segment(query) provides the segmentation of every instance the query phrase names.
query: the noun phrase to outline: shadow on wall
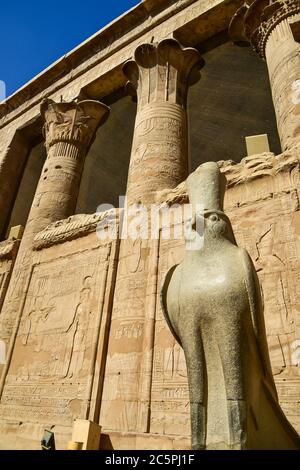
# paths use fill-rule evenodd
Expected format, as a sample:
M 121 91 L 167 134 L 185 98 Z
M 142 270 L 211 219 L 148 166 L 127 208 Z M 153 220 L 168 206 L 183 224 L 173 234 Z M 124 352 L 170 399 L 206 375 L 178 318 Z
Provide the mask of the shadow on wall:
M 100 204 L 111 204 L 118 208 L 119 204 L 119 195 L 124 195 L 126 192 L 127 179 L 136 111 L 136 103 L 133 102 L 131 97 L 127 96 L 112 104 L 110 116 L 106 123 L 98 130 L 95 140 L 86 158 L 76 210 L 76 213 L 91 213 L 96 212 L 97 208 Z
M 17 225 L 21 225 L 25 226 L 33 200 L 37 186 L 47 154 L 46 153 L 46 149 L 43 142 L 33 147 L 28 157 L 16 198 L 14 204 L 6 233 L 8 235 L 10 228 Z
M 105 433 L 101 434 L 100 445 L 100 450 L 114 450 L 110 437 L 108 434 L 103 434 Z
M 238 162 L 247 155 L 245 141 L 246 136 L 261 134 L 268 134 L 271 151 L 278 155 L 281 151 L 267 70 L 265 62 L 250 48 L 241 48 L 234 45 L 229 41 L 203 54 L 205 65 L 201 71 L 201 78 L 199 82 L 190 88 L 188 100 L 191 171 L 206 161 L 233 160 Z

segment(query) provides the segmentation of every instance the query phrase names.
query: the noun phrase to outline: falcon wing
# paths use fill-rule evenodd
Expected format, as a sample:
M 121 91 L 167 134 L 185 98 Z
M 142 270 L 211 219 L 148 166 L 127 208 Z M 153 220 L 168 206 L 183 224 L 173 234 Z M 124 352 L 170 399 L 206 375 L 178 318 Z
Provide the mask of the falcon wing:
M 172 276 L 175 270 L 178 266 L 179 265 L 175 265 L 167 272 L 163 280 L 160 295 L 160 301 L 162 310 L 166 321 L 170 330 L 174 337 L 181 347 L 182 347 L 181 341 L 180 340 L 172 325 L 171 321 L 169 317 L 167 305 L 167 296 L 168 288 L 172 278 Z
M 251 258 L 246 250 L 240 248 L 240 252 L 242 259 L 245 275 L 244 277 L 249 300 L 252 322 L 253 327 L 257 342 L 259 353 L 267 382 L 277 400 L 277 395 L 272 372 L 266 335 L 263 304 L 260 285 L 258 277 L 253 263 Z

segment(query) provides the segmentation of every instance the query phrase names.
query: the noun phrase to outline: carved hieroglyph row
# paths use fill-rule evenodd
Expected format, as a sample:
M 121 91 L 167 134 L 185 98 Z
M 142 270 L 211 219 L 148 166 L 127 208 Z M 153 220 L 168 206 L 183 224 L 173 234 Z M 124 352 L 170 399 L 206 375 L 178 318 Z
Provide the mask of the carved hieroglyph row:
M 137 119 L 133 143 L 131 163 L 129 169 L 128 190 L 127 194 L 130 201 L 138 202 L 141 201 L 145 203 L 149 200 L 149 195 L 155 193 L 157 189 L 171 187 L 184 180 L 188 172 L 187 163 L 187 131 L 186 114 L 184 110 L 177 104 L 154 103 L 147 106 L 138 114 Z M 149 191 L 148 196 L 145 191 Z
M 282 143 L 283 150 L 291 148 L 299 143 L 300 135 L 300 101 L 298 97 L 300 86 L 300 44 L 294 40 L 289 22 L 286 18 L 271 33 L 266 46 L 266 55 L 273 99 L 274 107 L 276 112 L 278 132 Z
M 146 397 L 148 379 L 143 372 L 151 373 L 151 392 L 149 400 L 142 403 L 151 405 L 150 432 L 189 435 L 188 392 L 184 358 L 181 350 L 176 344 L 163 320 L 159 304 L 159 286 L 164 272 L 172 265 L 179 262 L 183 253 L 183 239 L 174 242 L 162 241 L 159 252 L 159 266 L 157 267 L 158 255 L 154 247 L 140 241 L 132 245 L 125 245 L 120 257 L 119 272 L 116 288 L 114 320 L 111 326 L 110 345 L 105 380 L 105 387 L 102 406 L 103 410 L 100 421 L 108 429 L 136 430 L 143 420 L 145 407 L 141 405 L 141 390 Z M 238 241 L 249 250 L 259 272 L 265 294 L 267 326 L 273 370 L 280 381 L 283 407 L 294 425 L 298 427 L 297 414 L 297 400 L 288 392 L 290 384 L 289 376 L 293 373 L 293 391 L 297 385 L 297 367 L 293 362 L 294 342 L 298 335 L 297 288 L 297 273 L 299 269 L 297 250 L 297 215 L 299 208 L 297 194 L 295 190 L 283 198 L 282 194 L 271 200 L 265 200 L 258 204 L 238 207 L 230 214 Z M 81 290 L 75 278 L 78 264 L 80 274 L 94 265 L 94 252 L 87 261 L 88 268 L 79 263 L 88 256 L 85 251 L 84 255 L 74 255 L 68 265 L 53 262 L 51 269 L 52 282 L 46 280 L 49 266 L 42 264 L 35 267 L 29 291 L 31 296 L 26 303 L 26 315 L 22 321 L 22 337 L 25 341 L 29 329 L 29 343 L 19 347 L 37 348 L 29 354 L 40 356 L 46 345 L 44 336 L 63 335 L 63 340 L 59 344 L 66 349 L 68 332 L 65 327 L 58 331 L 48 330 L 51 316 L 60 305 L 70 304 L 66 314 L 76 311 L 77 306 L 71 302 Z M 13 376 L 8 378 L 2 410 L 7 419 L 16 419 L 17 414 L 27 420 L 29 411 L 32 420 L 39 422 L 68 422 L 86 407 L 82 398 L 85 385 L 78 379 L 74 390 L 74 382 L 65 377 L 63 384 L 57 379 L 60 385 L 58 393 L 50 383 L 56 371 L 51 369 L 49 378 L 43 376 L 49 367 L 40 364 L 36 375 L 34 368 L 30 373 L 30 379 L 26 381 L 28 371 L 21 371 L 18 380 Z M 157 297 L 155 306 L 154 348 L 151 355 L 145 347 L 144 335 L 149 326 L 141 316 L 151 305 L 153 295 Z M 39 381 L 44 380 L 48 396 L 42 395 L 39 403 L 38 392 L 31 399 L 27 397 L 34 383 L 39 391 Z M 37 326 L 38 334 L 26 318 L 32 310 L 39 312 Z M 38 295 L 37 306 L 34 305 L 34 295 L 41 288 L 45 294 L 53 289 L 53 307 L 47 295 Z M 66 282 L 62 287 L 57 270 L 63 270 Z M 268 182 L 262 178 L 260 183 L 268 193 Z M 44 401 L 53 406 L 49 412 L 43 405 Z M 281 178 L 285 173 L 281 171 L 271 180 Z M 143 369 L 152 358 L 152 367 Z M 79 357 L 77 345 L 73 357 Z M 256 180 L 249 178 L 248 184 L 254 184 Z M 139 277 L 131 278 L 132 273 L 139 273 Z M 155 282 L 155 271 L 160 273 Z M 145 287 L 145 271 L 148 279 Z M 232 189 L 242 185 L 238 182 Z M 247 171 L 252 172 L 250 163 Z M 286 385 L 282 386 L 284 376 Z M 292 290 L 296 294 L 291 298 Z M 74 273 L 69 276 L 69 269 Z M 25 384 L 30 385 L 27 391 Z M 64 319 L 60 312 L 59 318 Z M 86 293 L 85 286 L 82 295 Z
M 114 260 L 116 252 L 112 244 L 104 244 L 87 250 L 70 252 L 63 257 L 55 258 L 34 265 L 18 333 L 15 344 L 10 367 L 0 405 L 1 422 L 19 420 L 34 423 L 72 426 L 73 420 L 78 418 L 94 420 L 92 401 L 94 392 L 93 387 L 95 371 L 102 368 L 98 360 L 103 361 L 104 357 L 98 358 L 97 354 L 101 341 L 106 341 L 109 310 L 108 300 L 113 285 L 109 281 L 111 271 L 115 269 Z M 75 240 L 74 249 L 79 248 L 80 243 Z

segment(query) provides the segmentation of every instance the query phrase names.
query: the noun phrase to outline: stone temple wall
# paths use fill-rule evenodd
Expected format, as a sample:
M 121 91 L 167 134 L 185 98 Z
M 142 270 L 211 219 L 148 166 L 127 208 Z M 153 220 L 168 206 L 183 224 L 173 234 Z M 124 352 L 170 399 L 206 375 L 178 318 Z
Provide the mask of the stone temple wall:
M 102 425 L 101 447 L 120 449 L 190 449 L 190 421 L 187 377 L 184 354 L 169 331 L 160 307 L 160 286 L 167 269 L 183 260 L 184 237 L 166 239 L 163 227 L 156 239 L 119 239 L 121 208 L 99 213 L 74 215 L 85 158 L 97 131 L 109 114 L 107 106 L 94 101 L 120 89 L 129 78 L 131 90 L 137 94 L 137 112 L 128 175 L 127 195 L 130 203 L 175 205 L 174 218 L 188 200 L 185 185 L 188 169 L 188 128 L 186 108 L 188 85 L 195 79 L 194 66 L 203 66 L 198 49 L 190 48 L 225 30 L 242 1 L 152 1 L 146 0 L 110 27 L 123 30 L 113 44 L 107 45 L 107 30 L 100 32 L 102 43 L 95 46 L 93 38 L 45 75 L 43 85 L 38 79 L 19 92 L 0 106 L 0 230 L 5 231 L 28 153 L 40 138 L 43 130 L 47 154 L 22 239 L 16 236 L 0 243 L 0 338 L 6 344 L 7 360 L 0 368 L 0 447 L 6 449 L 39 449 L 44 428 L 54 430 L 58 449 L 66 448 L 71 437 L 73 422 L 77 417 Z M 261 42 L 254 44 L 260 54 L 266 56 L 283 153 L 276 155 L 270 152 L 249 156 L 237 163 L 227 160 L 218 163 L 226 178 L 225 210 L 231 220 L 238 244 L 249 251 L 260 279 L 263 294 L 269 351 L 280 402 L 290 422 L 300 433 L 300 347 L 299 278 L 300 274 L 299 141 L 299 106 L 297 79 L 300 70 L 295 51 L 299 44 L 281 11 L 272 11 L 269 30 L 260 32 Z M 244 12 L 238 11 L 238 26 L 230 26 L 234 39 L 248 41 L 243 28 Z M 276 41 L 284 44 L 278 57 L 280 68 L 270 52 Z M 292 0 L 289 5 L 294 24 L 299 12 Z M 107 232 L 113 223 L 116 228 L 115 239 L 106 238 Z M 60 72 L 63 66 L 69 67 L 73 67 L 73 76 Z M 291 69 L 295 69 L 289 89 L 285 82 Z M 57 99 L 62 91 L 64 102 Z
M 11 446 L 12 434 L 16 445 L 37 448 L 40 435 L 44 428 L 53 424 L 58 445 L 65 448 L 69 439 L 73 420 L 79 417 L 93 419 L 103 426 L 103 446 L 122 448 L 162 447 L 189 448 L 190 421 L 187 376 L 183 351 L 175 341 L 164 320 L 159 299 L 161 282 L 168 269 L 181 261 L 184 253 L 184 239 L 167 240 L 161 231 L 159 240 L 120 241 L 126 245 L 126 255 L 118 258 L 119 242 L 102 239 L 96 231 L 110 217 L 108 213 L 87 216 L 77 215 L 52 225 L 37 235 L 31 273 L 19 329 L 0 406 L 3 449 Z M 299 269 L 299 203 L 298 196 L 299 174 L 299 153 L 284 155 L 262 154 L 244 160 L 239 164 L 219 162 L 229 181 L 224 208 L 231 219 L 238 244 L 248 250 L 255 264 L 262 285 L 267 333 L 272 367 L 282 407 L 292 424 L 299 431 L 299 321 L 297 298 Z M 187 201 L 184 183 L 171 191 L 158 192 L 157 201 L 180 205 Z

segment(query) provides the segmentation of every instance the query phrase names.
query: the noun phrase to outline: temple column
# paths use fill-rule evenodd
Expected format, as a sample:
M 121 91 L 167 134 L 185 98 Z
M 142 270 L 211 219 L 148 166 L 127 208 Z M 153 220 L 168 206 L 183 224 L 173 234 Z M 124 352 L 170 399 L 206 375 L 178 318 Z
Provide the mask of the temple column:
M 245 5 L 239 9 L 232 20 L 229 30 L 232 38 L 236 42 L 249 41 L 261 57 L 266 60 L 268 69 L 278 129 L 283 151 L 290 149 L 299 143 L 300 131 L 300 44 L 295 40 L 291 25 L 300 13 L 300 0 L 256 0 L 249 6 Z
M 6 341 L 8 348 L 7 364 L 3 372 L 0 384 L 0 397 L 2 392 L 6 374 L 8 370 L 15 340 L 17 336 L 30 279 L 33 262 L 33 248 L 35 235 L 52 222 L 66 218 L 74 213 L 85 158 L 99 126 L 107 117 L 109 108 L 101 103 L 90 100 L 80 102 L 56 103 L 50 100 L 45 100 L 41 107 L 42 117 L 45 123 L 43 129 L 47 151 L 47 156 L 38 185 L 19 250 L 10 282 L 0 315 L 0 339 Z
M 128 85 L 136 90 L 138 102 L 127 189 L 127 199 L 129 204 L 141 202 L 147 204 L 154 201 L 155 192 L 167 188 L 172 188 L 185 179 L 188 174 L 188 140 L 186 107 L 188 87 L 190 82 L 196 77 L 196 71 L 201 59 L 197 50 L 192 48 L 183 48 L 175 39 L 166 39 L 157 44 L 142 44 L 135 50 L 134 59 L 124 63 L 123 71 L 129 80 Z
M 27 221 L 26 230 L 36 233 L 54 221 L 63 219 L 73 214 L 75 209 L 85 158 L 97 130 L 99 126 L 107 116 L 109 108 L 103 104 L 96 101 L 88 100 L 77 103 L 56 103 L 48 99 L 41 105 L 41 114 L 45 123 L 43 129 L 47 152 L 47 158 L 43 168 L 31 210 Z

